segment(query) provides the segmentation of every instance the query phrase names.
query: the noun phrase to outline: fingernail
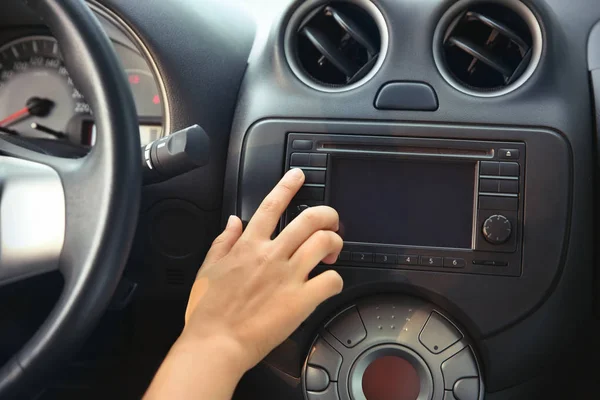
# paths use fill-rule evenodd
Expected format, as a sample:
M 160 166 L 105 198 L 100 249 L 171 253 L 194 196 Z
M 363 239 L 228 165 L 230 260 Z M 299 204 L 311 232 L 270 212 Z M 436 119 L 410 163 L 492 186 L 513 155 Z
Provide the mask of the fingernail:
M 235 217 L 234 215 L 230 215 L 228 219 L 227 226 L 226 224 L 226 229 L 228 229 L 233 224 Z
M 288 173 L 288 174 L 290 177 L 299 178 L 302 176 L 303 176 L 303 171 L 299 168 L 292 168 Z

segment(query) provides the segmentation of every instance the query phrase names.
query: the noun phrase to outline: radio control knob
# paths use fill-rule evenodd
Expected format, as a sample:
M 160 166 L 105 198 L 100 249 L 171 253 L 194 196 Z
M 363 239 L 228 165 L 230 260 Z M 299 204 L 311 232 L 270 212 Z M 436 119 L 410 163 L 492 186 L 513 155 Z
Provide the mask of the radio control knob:
M 489 243 L 496 245 L 502 244 L 506 242 L 510 237 L 512 233 L 512 227 L 511 223 L 508 218 L 502 215 L 492 215 L 484 222 L 482 231 L 485 238 Z

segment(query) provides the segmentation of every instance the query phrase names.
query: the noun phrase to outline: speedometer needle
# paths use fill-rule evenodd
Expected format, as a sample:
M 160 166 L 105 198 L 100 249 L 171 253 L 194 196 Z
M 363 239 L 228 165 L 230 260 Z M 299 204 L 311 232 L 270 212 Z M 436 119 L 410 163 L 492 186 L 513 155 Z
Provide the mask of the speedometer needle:
M 50 128 L 40 124 L 34 122 L 34 123 L 31 124 L 31 128 L 47 134 L 49 134 L 56 137 L 60 139 L 66 138 L 66 134 L 62 132 L 56 131 Z
M 27 102 L 25 107 L 19 110 L 5 118 L 0 121 L 0 126 L 4 126 L 9 125 L 27 116 L 36 116 L 40 117 L 47 116 L 50 112 L 55 103 L 50 100 L 38 98 L 39 97 L 31 97 Z
M 27 115 L 29 115 L 29 107 L 25 107 L 12 114 L 0 121 L 0 126 L 1 126 L 5 125 L 22 118 L 23 117 Z

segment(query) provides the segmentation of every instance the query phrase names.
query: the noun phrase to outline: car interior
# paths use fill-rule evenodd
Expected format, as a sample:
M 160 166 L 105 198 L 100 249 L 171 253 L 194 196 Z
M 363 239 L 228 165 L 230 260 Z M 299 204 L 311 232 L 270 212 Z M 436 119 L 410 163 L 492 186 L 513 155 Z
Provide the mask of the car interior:
M 313 276 L 332 268 L 344 278 L 344 291 L 319 306 L 301 326 L 240 381 L 233 399 L 338 400 L 450 400 L 595 399 L 600 370 L 595 358 L 600 355 L 600 284 L 596 254 L 598 139 L 600 135 L 600 2 L 589 0 L 4 0 L 0 7 L 0 399 L 139 399 L 183 327 L 189 292 L 209 247 L 231 214 L 248 223 L 261 202 L 288 169 L 301 167 L 307 179 L 285 212 L 274 236 L 309 207 L 327 205 L 337 209 L 344 246 L 335 265 L 317 265 Z

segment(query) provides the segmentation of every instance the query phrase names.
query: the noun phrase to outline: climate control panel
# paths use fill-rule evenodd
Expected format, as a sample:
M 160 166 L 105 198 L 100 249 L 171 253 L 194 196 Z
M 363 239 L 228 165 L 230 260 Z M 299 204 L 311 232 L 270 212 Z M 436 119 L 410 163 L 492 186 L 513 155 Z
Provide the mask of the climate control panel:
M 319 334 L 309 352 L 303 372 L 303 386 L 308 400 L 360 400 L 386 398 L 446 400 L 450 399 L 471 400 L 481 400 L 484 394 L 482 374 L 471 342 L 463 331 L 433 305 L 418 299 L 406 296 L 387 296 L 362 299 L 341 312 L 326 324 Z

